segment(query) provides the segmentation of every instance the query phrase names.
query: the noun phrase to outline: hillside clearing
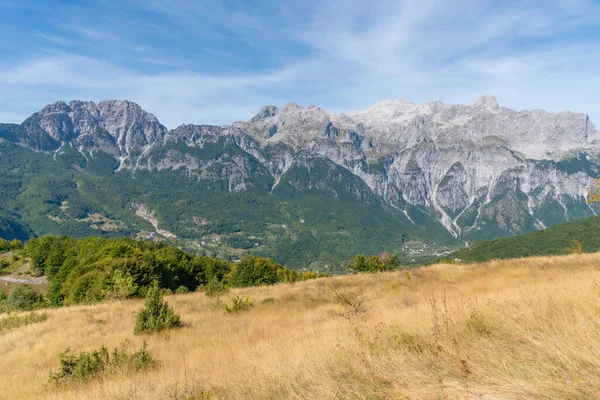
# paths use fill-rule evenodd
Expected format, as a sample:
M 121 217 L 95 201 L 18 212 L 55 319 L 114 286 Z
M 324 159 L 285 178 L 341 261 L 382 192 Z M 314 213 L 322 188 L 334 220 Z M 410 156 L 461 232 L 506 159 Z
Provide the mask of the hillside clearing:
M 568 256 L 499 261 L 470 265 L 441 265 L 399 272 L 334 277 L 298 283 L 233 290 L 221 299 L 228 303 L 233 293 L 248 297 L 255 304 L 249 311 L 229 315 L 201 292 L 165 298 L 182 317 L 184 327 L 161 334 L 133 336 L 135 316 L 144 303 L 138 300 L 48 310 L 48 321 L 25 326 L 0 335 L 0 385 L 4 398 L 35 399 L 351 399 L 591 399 L 600 391 L 600 253 Z M 110 348 L 141 345 L 144 339 L 159 365 L 148 371 L 102 375 L 86 382 L 57 387 L 49 384 L 49 371 L 58 369 L 58 356 L 69 346 L 73 352 L 88 351 L 104 345 Z M 355 317 L 336 301 L 336 291 L 357 300 L 364 294 L 366 313 Z

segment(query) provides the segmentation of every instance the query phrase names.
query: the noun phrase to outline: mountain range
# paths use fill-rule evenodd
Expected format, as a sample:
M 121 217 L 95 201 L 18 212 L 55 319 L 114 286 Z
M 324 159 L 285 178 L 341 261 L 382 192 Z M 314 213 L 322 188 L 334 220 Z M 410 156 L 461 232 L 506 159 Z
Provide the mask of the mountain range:
M 494 96 L 484 95 L 472 105 L 450 105 L 437 101 L 418 104 L 400 100 L 383 101 L 365 110 L 334 114 L 315 106 L 302 107 L 292 102 L 282 107 L 265 106 L 249 121 L 224 126 L 184 125 L 170 130 L 135 103 L 129 101 L 59 102 L 47 106 L 20 124 L 0 124 L 0 181 L 4 188 L 0 194 L 0 236 L 24 238 L 43 234 L 94 235 L 124 235 L 165 238 L 200 253 L 235 258 L 249 252 L 269 256 L 290 266 L 331 269 L 360 252 L 399 251 L 410 241 L 453 247 L 469 242 L 530 232 L 575 219 L 594 216 L 596 210 L 586 202 L 587 190 L 600 168 L 600 135 L 586 114 L 567 111 L 552 113 L 541 110 L 516 111 L 499 106 Z

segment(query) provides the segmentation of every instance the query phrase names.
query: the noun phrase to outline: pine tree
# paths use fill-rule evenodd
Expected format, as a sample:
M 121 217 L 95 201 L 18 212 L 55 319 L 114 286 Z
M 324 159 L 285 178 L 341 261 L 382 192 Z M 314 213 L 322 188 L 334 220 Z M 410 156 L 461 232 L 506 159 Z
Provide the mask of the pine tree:
M 146 297 L 145 307 L 137 314 L 136 325 L 134 331 L 135 334 L 157 332 L 173 328 L 180 327 L 182 323 L 180 317 L 164 300 L 157 282 L 155 281 L 153 285 L 149 288 Z

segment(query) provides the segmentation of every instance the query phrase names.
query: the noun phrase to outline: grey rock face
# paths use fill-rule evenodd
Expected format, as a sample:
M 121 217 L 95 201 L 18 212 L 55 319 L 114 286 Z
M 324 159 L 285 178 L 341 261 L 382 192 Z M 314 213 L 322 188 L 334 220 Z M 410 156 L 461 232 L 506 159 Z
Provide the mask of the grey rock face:
M 167 129 L 161 125 L 155 116 L 146 112 L 138 105 L 132 102 L 112 100 L 98 103 L 91 102 L 73 101 L 68 104 L 59 102 L 46 106 L 39 112 L 34 114 L 22 124 L 24 142 L 39 150 L 46 151 L 55 150 L 66 142 L 73 144 L 76 148 L 88 150 L 101 149 L 121 157 L 126 157 L 133 149 L 143 147 L 162 139 L 166 133 Z M 32 138 L 44 138 L 36 143 Z
M 55 103 L 33 115 L 20 126 L 0 126 L 0 137 L 11 139 L 17 135 L 24 144 L 45 151 L 56 151 L 68 143 L 83 152 L 105 151 L 120 159 L 122 169 L 184 169 L 200 179 L 227 179 L 230 192 L 246 190 L 255 178 L 270 174 L 274 183 L 270 189 L 274 191 L 292 165 L 307 167 L 321 160 L 345 169 L 365 183 L 348 189 L 358 199 L 367 199 L 377 196 L 404 213 L 408 206 L 414 206 L 433 216 L 456 238 L 494 237 L 503 234 L 524 232 L 571 219 L 593 215 L 594 211 L 586 204 L 586 193 L 591 182 L 590 171 L 600 158 L 600 135 L 586 115 L 567 111 L 551 113 L 542 110 L 516 111 L 501 107 L 493 96 L 485 95 L 471 105 L 449 105 L 438 101 L 416 104 L 401 100 L 384 101 L 369 108 L 336 115 L 315 106 L 301 107 L 292 102 L 282 107 L 264 106 L 249 122 L 237 122 L 229 126 L 184 125 L 169 131 L 151 114 L 132 102 L 118 101 Z M 209 146 L 224 148 L 218 155 L 207 156 Z
M 554 114 L 540 110 L 516 111 L 500 107 L 493 96 L 485 95 L 470 106 L 444 104 L 440 102 L 431 102 L 420 105 L 398 100 L 386 101 L 367 109 L 334 115 L 316 107 L 303 108 L 291 103 L 266 118 L 264 112 L 247 123 L 239 123 L 236 127 L 254 137 L 264 147 L 284 143 L 297 151 L 308 150 L 347 168 L 366 182 L 372 190 L 394 206 L 401 209 L 410 203 L 436 216 L 448 231 L 458 238 L 480 235 L 482 231 L 498 230 L 515 233 L 542 227 L 553 222 L 545 215 L 549 195 L 564 209 L 564 220 L 579 216 L 593 216 L 593 210 L 587 206 L 585 199 L 591 179 L 585 171 L 569 171 L 560 168 L 561 162 L 585 155 L 589 160 L 597 160 L 599 151 L 598 133 L 586 115 L 566 111 Z M 264 135 L 269 126 L 277 126 L 277 134 Z

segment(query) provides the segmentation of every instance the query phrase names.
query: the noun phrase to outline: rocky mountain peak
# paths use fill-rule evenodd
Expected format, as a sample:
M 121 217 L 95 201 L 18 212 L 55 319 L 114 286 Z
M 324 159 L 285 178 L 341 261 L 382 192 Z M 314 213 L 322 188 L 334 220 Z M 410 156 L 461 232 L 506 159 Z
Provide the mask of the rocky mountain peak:
M 121 156 L 126 155 L 135 147 L 143 147 L 153 143 L 163 138 L 167 131 L 154 115 L 145 111 L 136 103 L 125 100 L 109 100 L 98 103 L 74 100 L 67 104 L 61 101 L 48 105 L 21 124 L 22 135 L 21 141 L 26 144 L 41 151 L 54 151 L 68 143 L 79 149 L 88 149 L 101 148 L 106 151 Z
M 281 108 L 285 110 L 293 109 L 297 109 L 302 108 L 295 102 L 288 102 Z
M 492 95 L 488 94 L 481 96 L 473 105 L 474 108 L 481 109 L 486 109 L 494 111 L 496 111 L 500 109 L 500 107 L 498 103 L 496 98 Z
M 149 113 L 142 109 L 140 105 L 134 102 L 127 100 L 104 100 L 97 104 L 98 109 L 105 113 L 117 113 L 117 112 L 134 116 L 142 116 L 153 119 L 157 120 L 153 114 Z
M 71 112 L 71 108 L 63 101 L 57 101 L 57 102 L 47 105 L 38 113 L 41 115 L 45 115 L 57 113 L 66 113 Z
M 89 108 L 97 108 L 96 102 L 90 101 L 73 100 L 69 102 L 69 106 L 72 110 L 86 107 Z
M 261 107 L 257 114 L 251 119 L 251 122 L 257 122 L 265 119 L 271 117 L 276 116 L 279 112 L 279 108 L 273 105 L 268 105 Z

